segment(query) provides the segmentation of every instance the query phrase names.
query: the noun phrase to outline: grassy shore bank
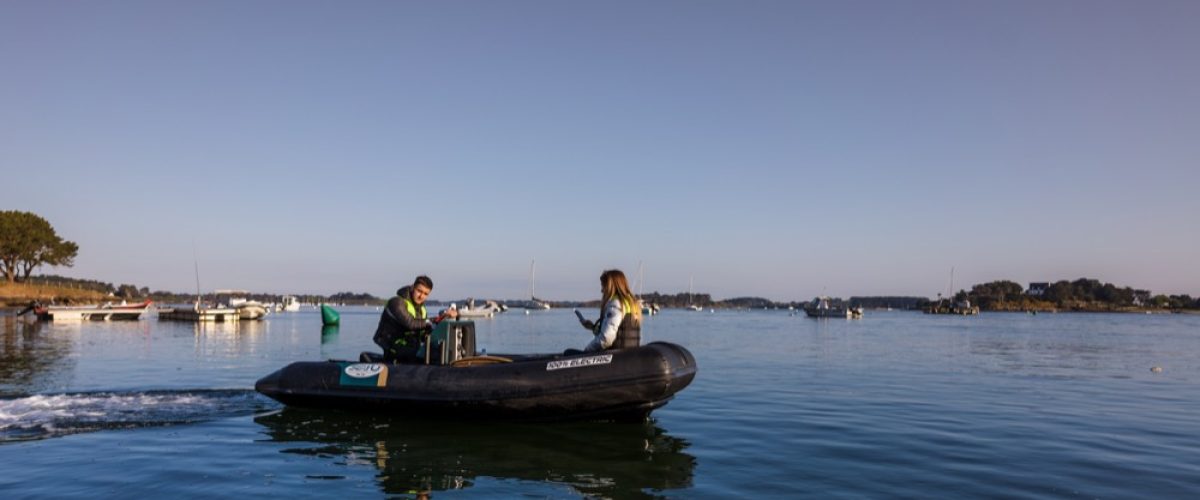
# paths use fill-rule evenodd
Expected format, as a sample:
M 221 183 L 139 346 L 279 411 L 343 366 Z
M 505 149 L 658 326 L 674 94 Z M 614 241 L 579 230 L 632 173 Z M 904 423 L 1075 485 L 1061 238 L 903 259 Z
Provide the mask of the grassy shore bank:
M 27 305 L 31 300 L 46 303 L 52 302 L 62 304 L 95 303 L 110 299 L 105 293 L 92 290 L 46 285 L 33 285 L 21 283 L 8 283 L 0 282 L 0 307 L 10 307 Z

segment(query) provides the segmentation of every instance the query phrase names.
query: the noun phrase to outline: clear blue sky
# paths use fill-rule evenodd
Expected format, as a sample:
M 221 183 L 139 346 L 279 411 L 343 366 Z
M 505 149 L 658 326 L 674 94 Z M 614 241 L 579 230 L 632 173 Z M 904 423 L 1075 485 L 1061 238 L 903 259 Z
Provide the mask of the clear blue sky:
M 601 270 L 615 266 L 634 276 L 644 263 L 644 291 L 683 292 L 694 275 L 695 289 L 718 298 L 753 295 L 785 301 L 827 295 L 935 295 L 946 290 L 952 265 L 957 289 L 990 280 L 1043 281 L 1084 277 L 1161 292 L 1200 294 L 1200 2 L 1192 1 L 951 1 L 374 2 L 218 1 L 176 2 L 5 1 L 0 7 L 0 208 L 37 212 L 82 248 L 73 268 L 41 271 L 182 292 L 194 289 L 197 261 L 202 288 L 242 288 L 266 292 L 367 292 L 386 296 L 420 272 L 434 277 L 436 298 L 527 296 L 530 261 L 537 259 L 537 295 L 560 299 L 594 298 Z

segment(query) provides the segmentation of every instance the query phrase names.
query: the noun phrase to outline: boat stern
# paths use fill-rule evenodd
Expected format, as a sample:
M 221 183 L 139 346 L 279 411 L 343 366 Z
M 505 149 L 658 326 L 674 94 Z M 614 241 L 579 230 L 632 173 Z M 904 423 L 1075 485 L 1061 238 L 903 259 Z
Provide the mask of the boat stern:
M 687 387 L 695 377 L 698 368 L 694 356 L 685 348 L 677 344 L 664 342 L 655 342 L 648 345 L 654 347 L 663 360 L 663 368 L 667 377 L 667 385 L 664 390 L 665 396 L 670 397 Z

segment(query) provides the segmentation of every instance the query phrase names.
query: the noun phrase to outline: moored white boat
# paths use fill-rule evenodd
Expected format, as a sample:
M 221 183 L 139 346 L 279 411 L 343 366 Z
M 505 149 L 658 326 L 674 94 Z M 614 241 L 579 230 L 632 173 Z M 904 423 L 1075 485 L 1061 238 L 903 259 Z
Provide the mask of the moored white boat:
M 35 306 L 33 311 L 39 319 L 56 321 L 113 320 L 139 320 L 152 303 L 151 299 L 138 304 L 116 304 L 108 303 L 103 305 L 75 306 Z
M 252 320 L 261 319 L 270 313 L 267 307 L 258 301 L 243 301 L 235 306 L 240 319 L 245 320 Z
M 218 301 L 222 302 L 227 308 L 235 310 L 240 319 L 245 320 L 253 320 L 260 319 L 266 316 L 270 310 L 268 306 L 256 300 L 249 299 L 250 292 L 245 290 L 223 289 L 214 291 Z
M 817 297 L 804 306 L 805 314 L 809 317 L 823 318 L 827 317 L 850 318 L 861 318 L 863 314 L 862 307 L 852 307 L 840 301 L 823 296 Z
M 286 295 L 281 298 L 281 303 L 279 306 L 280 311 L 285 312 L 298 312 L 300 309 L 300 304 L 296 297 L 290 295 Z
M 495 302 L 490 300 L 486 302 L 483 306 L 476 306 L 473 299 L 469 299 L 465 306 L 457 309 L 459 318 L 461 319 L 484 318 L 491 318 L 497 313 L 502 311 L 501 306 Z

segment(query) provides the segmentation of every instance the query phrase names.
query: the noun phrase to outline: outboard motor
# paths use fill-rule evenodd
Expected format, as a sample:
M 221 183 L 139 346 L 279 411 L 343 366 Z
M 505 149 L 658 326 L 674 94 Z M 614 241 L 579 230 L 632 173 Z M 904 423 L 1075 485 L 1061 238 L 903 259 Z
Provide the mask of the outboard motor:
M 40 305 L 37 301 L 31 301 L 26 307 L 15 315 L 19 317 L 27 313 L 31 312 L 35 312 Z

